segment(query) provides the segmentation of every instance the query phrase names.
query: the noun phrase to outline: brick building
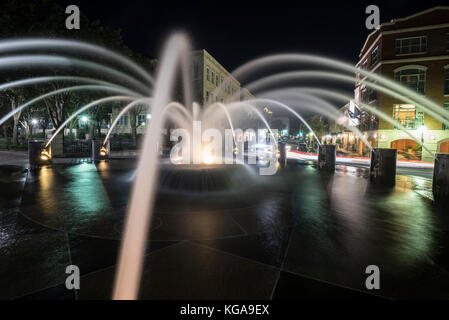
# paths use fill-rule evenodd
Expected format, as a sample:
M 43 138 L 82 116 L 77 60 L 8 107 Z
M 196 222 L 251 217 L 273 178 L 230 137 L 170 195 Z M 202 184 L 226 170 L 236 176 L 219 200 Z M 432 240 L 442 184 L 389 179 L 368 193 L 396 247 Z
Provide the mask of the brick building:
M 359 55 L 360 59 L 356 66 L 379 74 L 395 80 L 432 100 L 449 111 L 449 6 L 438 6 L 412 15 L 404 18 L 394 19 L 390 22 L 382 24 L 379 29 L 371 33 L 367 38 Z M 385 148 L 397 148 L 399 157 L 412 159 L 420 158 L 425 161 L 433 161 L 432 157 L 424 149 L 421 155 L 419 146 L 403 132 L 395 128 L 387 122 L 363 111 L 358 107 L 361 102 L 368 103 L 376 107 L 399 122 L 413 133 L 415 137 L 420 137 L 427 148 L 434 152 L 449 153 L 449 127 L 425 113 L 409 101 L 402 101 L 390 96 L 372 89 L 356 80 L 354 99 L 355 105 L 359 113 L 360 129 L 374 146 Z M 366 146 L 359 140 L 357 148 L 360 153 Z

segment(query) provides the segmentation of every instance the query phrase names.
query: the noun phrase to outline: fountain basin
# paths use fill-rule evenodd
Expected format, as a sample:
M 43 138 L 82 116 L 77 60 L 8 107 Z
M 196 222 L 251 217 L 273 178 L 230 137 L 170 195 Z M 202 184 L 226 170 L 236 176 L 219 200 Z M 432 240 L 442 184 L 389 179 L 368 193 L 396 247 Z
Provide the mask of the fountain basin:
M 235 192 L 252 186 L 255 182 L 255 173 L 247 166 L 239 164 L 226 165 L 220 164 L 181 164 L 177 165 L 169 164 L 163 164 L 160 166 L 159 187 L 159 191 L 164 192 L 197 193 L 222 192 Z

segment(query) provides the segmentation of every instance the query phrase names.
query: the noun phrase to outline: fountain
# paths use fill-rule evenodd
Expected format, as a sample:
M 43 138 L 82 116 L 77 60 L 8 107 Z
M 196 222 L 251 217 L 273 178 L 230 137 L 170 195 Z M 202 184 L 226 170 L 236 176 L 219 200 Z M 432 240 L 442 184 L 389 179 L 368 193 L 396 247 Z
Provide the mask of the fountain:
M 35 55 L 0 58 L 0 68 L 8 68 L 16 65 L 74 67 L 94 73 L 91 77 L 78 77 L 66 76 L 29 78 L 0 85 L 0 90 L 14 87 L 58 81 L 67 81 L 84 84 L 72 86 L 46 93 L 23 104 L 0 119 L 0 125 L 20 111 L 46 98 L 66 92 L 74 92 L 87 90 L 112 94 L 81 106 L 58 127 L 42 149 L 40 143 L 30 141 L 29 148 L 30 166 L 38 165 L 38 157 L 51 157 L 50 148 L 66 125 L 77 116 L 90 108 L 110 103 L 127 102 L 125 106 L 113 123 L 104 140 L 92 140 L 92 162 L 108 159 L 110 155 L 109 138 L 120 116 L 140 104 L 150 107 L 152 117 L 143 141 L 128 203 L 112 299 L 137 299 L 148 235 L 151 225 L 157 193 L 206 197 L 216 194 L 233 197 L 237 194 L 245 193 L 257 184 L 259 178 L 253 164 L 259 169 L 259 175 L 273 175 L 277 168 L 277 157 L 276 152 L 279 146 L 281 163 L 285 164 L 288 154 L 283 143 L 278 146 L 276 132 L 270 128 L 269 122 L 260 111 L 260 106 L 268 105 L 273 108 L 290 112 L 308 128 L 319 146 L 318 157 L 318 167 L 335 171 L 335 145 L 322 145 L 312 128 L 300 114 L 301 110 L 312 110 L 337 121 L 360 137 L 371 150 L 371 176 L 376 179 L 385 177 L 391 183 L 396 175 L 387 169 L 395 166 L 395 159 L 388 162 L 382 149 L 373 148 L 358 129 L 325 99 L 330 98 L 346 101 L 351 97 L 332 90 L 288 85 L 279 89 L 282 82 L 304 78 L 323 78 L 341 81 L 354 81 L 354 73 L 359 73 L 367 77 L 363 82 L 367 85 L 401 99 L 409 100 L 437 119 L 449 124 L 449 113 L 431 101 L 386 78 L 332 59 L 308 55 L 276 55 L 254 60 L 232 72 L 235 77 L 245 79 L 257 70 L 272 70 L 268 67 L 288 64 L 293 66 L 307 63 L 326 66 L 348 74 L 310 70 L 273 74 L 250 83 L 246 87 L 256 94 L 256 98 L 241 102 L 237 95 L 222 103 L 216 102 L 206 106 L 200 106 L 192 100 L 192 92 L 189 74 L 190 70 L 190 46 L 187 37 L 181 34 L 174 34 L 167 42 L 162 53 L 157 73 L 154 78 L 132 62 L 116 54 L 97 46 L 66 40 L 29 39 L 0 42 L 0 52 L 41 49 L 59 51 L 65 54 L 79 50 L 91 56 L 99 56 L 110 62 L 117 64 L 117 68 L 90 61 L 77 59 L 65 56 Z M 270 145 L 266 154 L 259 153 L 256 147 L 257 141 L 252 141 L 245 155 L 243 138 L 244 132 L 235 125 L 245 120 L 242 110 L 251 112 L 264 124 Z M 170 134 L 171 142 L 177 142 L 179 149 L 172 153 L 169 159 L 160 159 L 161 134 L 168 120 L 177 128 Z M 397 122 L 368 104 L 362 104 L 362 108 L 379 116 L 393 124 L 420 144 L 420 138 L 414 136 Z M 171 101 L 176 78 L 180 73 L 183 80 L 184 102 Z M 440 183 L 441 179 L 434 178 L 435 190 L 443 190 L 448 181 Z M 437 176 L 447 174 L 447 167 L 436 166 L 435 172 Z M 225 88 L 230 79 L 225 79 L 216 90 L 216 94 Z M 225 140 L 224 147 L 226 155 L 222 157 L 222 136 Z M 262 158 L 268 161 L 262 165 L 256 161 Z M 100 73 L 109 79 L 96 78 Z M 277 90 L 270 89 L 275 83 Z M 224 120 L 226 126 L 219 125 Z

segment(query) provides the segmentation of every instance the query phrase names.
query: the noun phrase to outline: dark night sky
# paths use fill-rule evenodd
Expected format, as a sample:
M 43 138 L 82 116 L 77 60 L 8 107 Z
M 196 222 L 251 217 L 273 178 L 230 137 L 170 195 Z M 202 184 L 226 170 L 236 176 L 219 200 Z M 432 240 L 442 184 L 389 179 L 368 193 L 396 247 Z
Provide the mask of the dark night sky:
M 190 35 L 195 49 L 205 48 L 223 64 L 228 70 L 232 70 L 241 64 L 253 58 L 272 53 L 289 52 L 299 52 L 321 54 L 351 62 L 355 62 L 368 31 L 365 27 L 365 7 L 370 4 L 376 4 L 380 7 L 381 22 L 389 21 L 393 18 L 403 17 L 436 5 L 445 5 L 448 1 L 424 1 L 417 3 L 401 0 L 378 2 L 356 1 L 336 1 L 332 2 L 314 1 L 249 1 L 219 0 L 206 2 L 200 1 L 188 1 L 178 2 L 158 0 L 158 2 L 130 0 L 116 2 L 104 0 L 56 0 L 60 5 L 77 4 L 90 19 L 99 19 L 103 25 L 121 29 L 126 44 L 134 50 L 154 57 L 158 56 L 164 39 L 175 30 L 182 30 Z

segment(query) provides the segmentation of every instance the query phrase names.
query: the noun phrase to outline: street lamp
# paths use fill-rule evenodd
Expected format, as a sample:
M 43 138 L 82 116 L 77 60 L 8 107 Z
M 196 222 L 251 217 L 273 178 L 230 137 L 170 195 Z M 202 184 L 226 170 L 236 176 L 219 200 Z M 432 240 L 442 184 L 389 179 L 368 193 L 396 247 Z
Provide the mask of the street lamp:
M 88 121 L 88 117 L 86 116 L 82 116 L 81 118 L 81 122 L 86 123 Z
M 37 119 L 32 119 L 31 121 L 32 125 L 37 125 L 38 121 Z

